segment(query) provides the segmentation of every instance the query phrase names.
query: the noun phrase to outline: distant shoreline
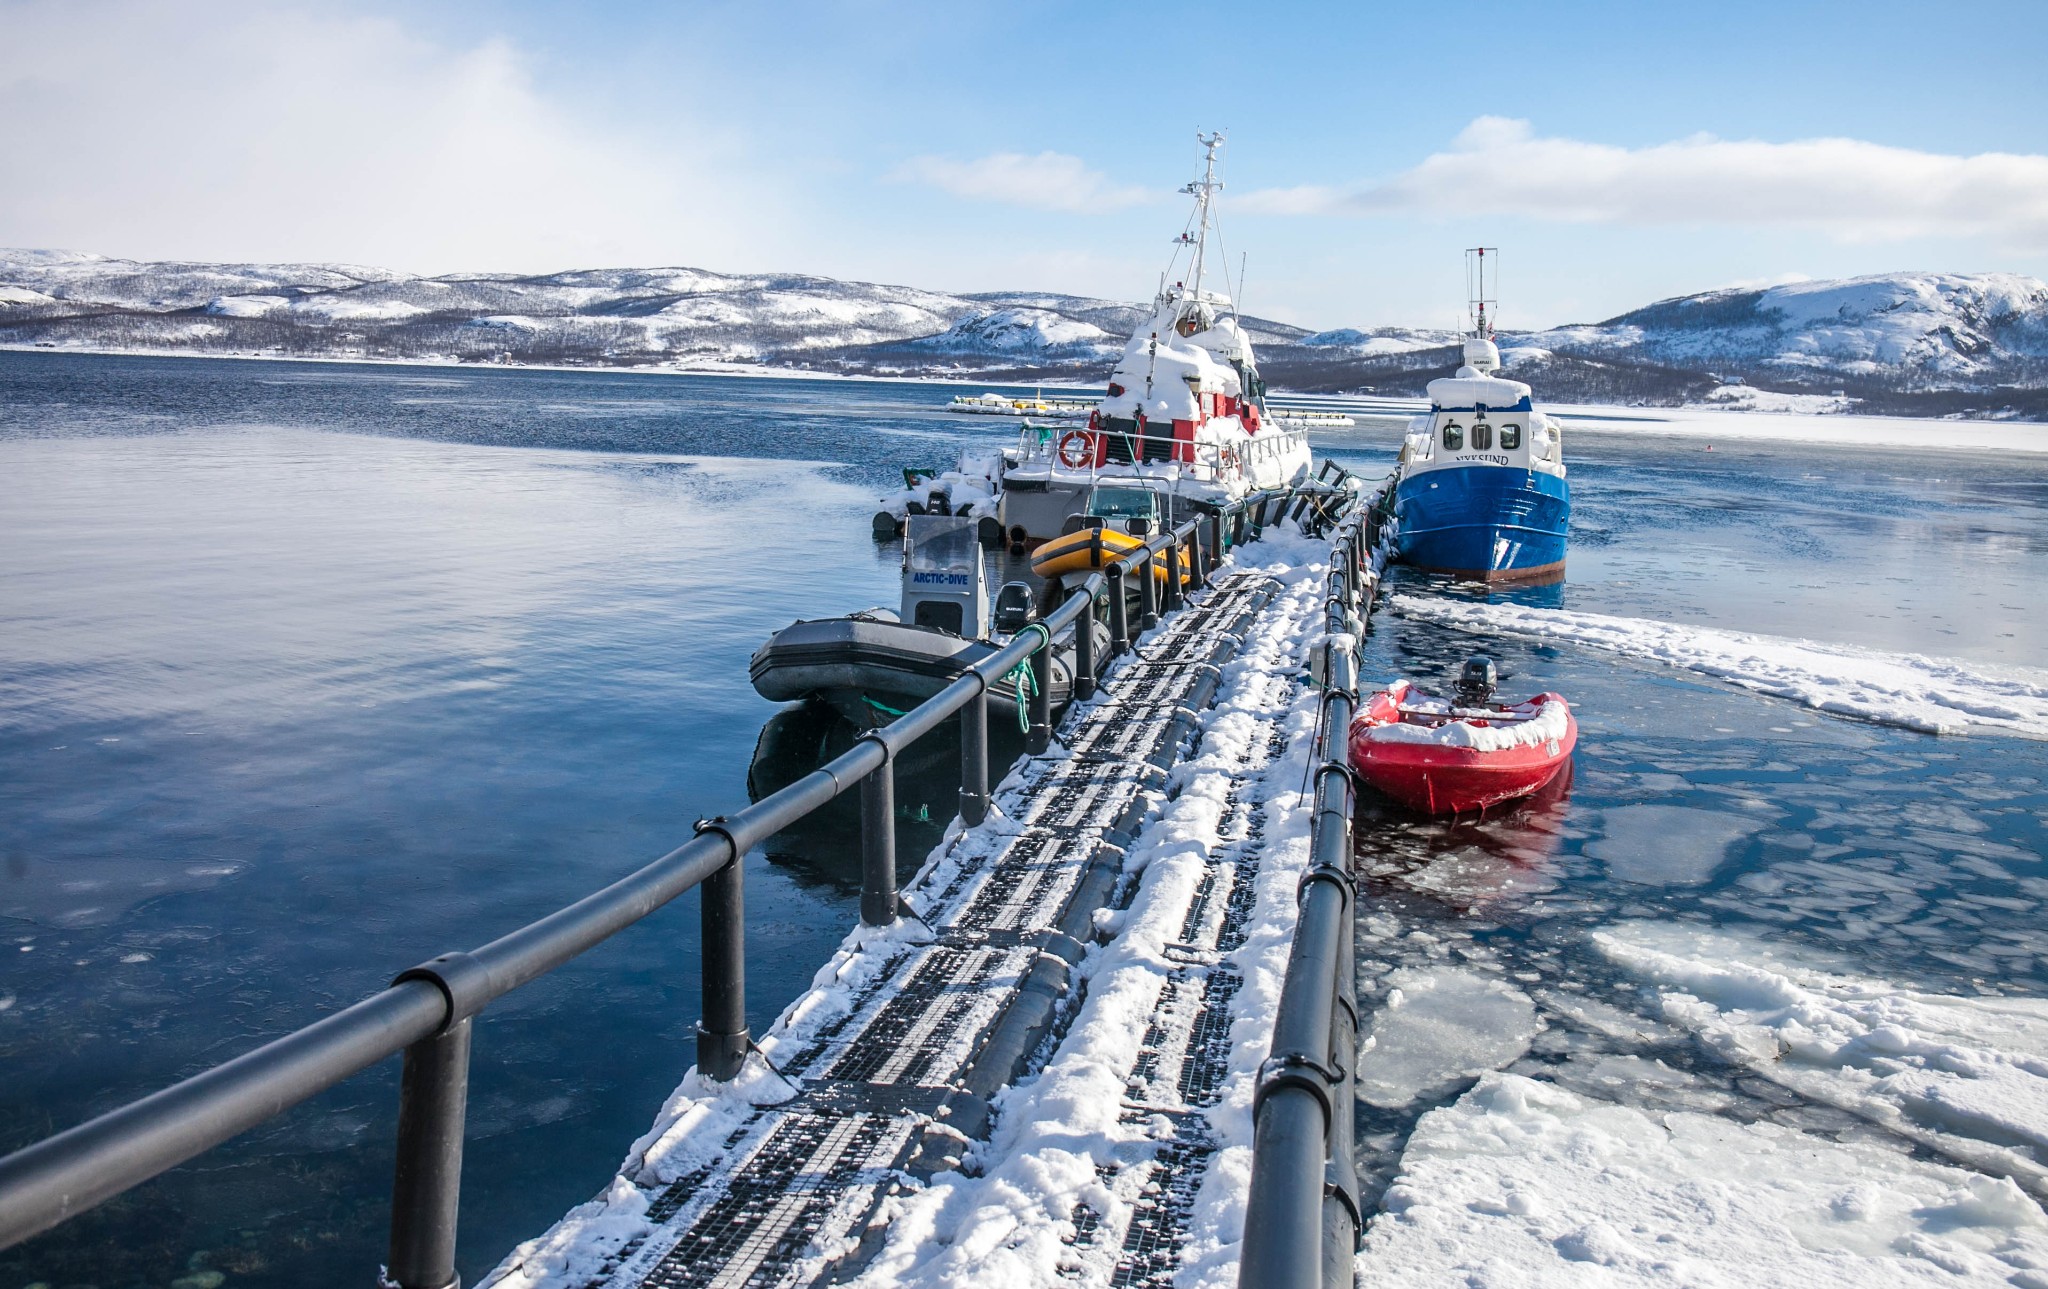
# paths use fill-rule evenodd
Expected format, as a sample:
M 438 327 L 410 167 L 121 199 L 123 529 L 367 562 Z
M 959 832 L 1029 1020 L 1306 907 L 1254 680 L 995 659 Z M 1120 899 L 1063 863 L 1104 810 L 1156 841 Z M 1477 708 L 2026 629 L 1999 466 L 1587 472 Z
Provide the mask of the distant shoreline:
M 1544 403 L 1541 408 L 1565 421 L 1567 434 L 1639 438 L 1648 436 L 1729 442 L 1784 442 L 1819 447 L 2048 454 L 2048 423 L 1984 418 L 1910 418 L 1846 412 L 1761 411 L 1710 407 Z M 701 367 L 647 366 L 598 367 L 524 363 L 479 363 L 426 359 L 195 353 L 177 350 L 58 348 L 0 344 L 0 352 L 42 356 L 129 357 L 394 368 L 430 372 L 543 372 L 559 374 L 729 378 L 994 389 L 1032 389 L 1089 394 L 1102 387 L 1063 382 L 987 380 L 970 377 L 886 376 L 790 369 L 754 364 L 723 364 Z M 1421 400 L 1396 396 L 1273 392 L 1279 396 L 1345 406 L 1358 413 L 1384 419 L 1405 418 L 1423 409 Z M 1351 432 L 1387 433 L 1367 426 Z

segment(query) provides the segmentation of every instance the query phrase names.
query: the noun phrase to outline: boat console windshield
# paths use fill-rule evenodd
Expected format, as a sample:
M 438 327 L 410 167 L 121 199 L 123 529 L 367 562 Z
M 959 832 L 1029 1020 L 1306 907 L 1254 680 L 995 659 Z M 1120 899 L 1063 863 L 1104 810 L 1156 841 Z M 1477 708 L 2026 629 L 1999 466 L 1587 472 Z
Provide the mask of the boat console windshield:
M 1162 514 L 1159 494 L 1152 489 L 1137 487 L 1097 487 L 1091 491 L 1084 514 L 1089 517 L 1104 520 L 1103 525 L 1135 535 L 1142 535 L 1161 527 Z
M 911 625 L 942 630 L 967 638 L 981 637 L 987 629 L 989 599 L 977 522 L 973 517 L 927 515 L 907 515 L 902 566 L 902 621 Z

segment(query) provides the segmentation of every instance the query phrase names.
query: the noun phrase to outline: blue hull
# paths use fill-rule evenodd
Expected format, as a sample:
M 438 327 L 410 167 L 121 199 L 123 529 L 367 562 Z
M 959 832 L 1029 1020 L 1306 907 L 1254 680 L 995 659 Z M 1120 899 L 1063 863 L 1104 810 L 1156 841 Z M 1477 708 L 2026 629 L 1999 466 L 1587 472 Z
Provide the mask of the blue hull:
M 1394 513 L 1398 521 L 1397 554 L 1403 562 L 1425 570 L 1487 580 L 1523 580 L 1562 576 L 1566 552 L 1570 505 L 1567 481 L 1554 475 L 1510 467 L 1479 465 L 1433 470 L 1402 479 L 1395 492 Z

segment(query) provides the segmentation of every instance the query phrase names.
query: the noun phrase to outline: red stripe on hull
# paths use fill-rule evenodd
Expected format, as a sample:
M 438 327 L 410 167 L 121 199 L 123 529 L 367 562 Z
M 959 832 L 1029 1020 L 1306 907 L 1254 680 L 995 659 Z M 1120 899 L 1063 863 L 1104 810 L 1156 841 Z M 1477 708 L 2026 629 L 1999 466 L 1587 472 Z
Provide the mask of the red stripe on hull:
M 1477 581 L 1493 584 L 1517 584 L 1540 585 L 1564 580 L 1566 564 L 1563 560 L 1551 564 L 1507 570 L 1469 570 L 1410 565 L 1419 572 L 1445 575 L 1464 580 Z

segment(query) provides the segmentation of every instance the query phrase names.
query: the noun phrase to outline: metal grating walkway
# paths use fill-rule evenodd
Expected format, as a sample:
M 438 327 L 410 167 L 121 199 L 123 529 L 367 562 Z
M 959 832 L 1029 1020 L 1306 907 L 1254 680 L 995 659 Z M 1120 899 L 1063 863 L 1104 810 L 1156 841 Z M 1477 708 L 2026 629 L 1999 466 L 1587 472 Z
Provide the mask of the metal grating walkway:
M 1176 944 L 1168 948 L 1177 965 L 1166 975 L 1136 1062 L 1128 1075 L 1120 1119 L 1152 1143 L 1150 1158 L 1098 1167 L 1104 1183 L 1128 1211 L 1119 1240 L 1104 1214 L 1082 1203 L 1071 1213 L 1076 1254 L 1112 1243 L 1106 1283 L 1113 1286 L 1168 1286 L 1181 1267 L 1193 1202 L 1216 1148 L 1203 1111 L 1217 1103 L 1228 1068 L 1232 1003 L 1244 980 L 1224 959 L 1242 947 L 1252 907 L 1266 818 L 1263 802 L 1246 808 L 1233 790 L 1218 829 L 1226 843 L 1205 858 L 1205 871 L 1191 898 Z M 1276 719 L 1268 721 L 1260 755 L 1240 771 L 1240 783 L 1262 772 L 1284 754 L 1286 745 Z M 1106 1254 L 1075 1258 L 1064 1270 L 1076 1282 L 1103 1283 Z M 1278 713 L 1289 707 L 1293 681 L 1269 676 L 1274 692 L 1264 709 Z
M 847 1010 L 786 1061 L 782 1072 L 798 1090 L 792 1100 L 752 1110 L 705 1161 L 674 1182 L 648 1188 L 651 1229 L 626 1243 L 579 1283 L 586 1287 L 783 1286 L 832 1282 L 853 1275 L 880 1243 L 875 1213 L 893 1187 L 957 1164 L 969 1143 L 987 1132 L 989 1098 L 1030 1069 L 1067 1011 L 1067 967 L 1080 958 L 1096 910 L 1109 902 L 1124 849 L 1158 806 L 1165 771 L 1183 752 L 1230 656 L 1273 591 L 1265 577 L 1231 571 L 1193 598 L 1108 673 L 1098 701 L 1071 711 L 1057 734 L 1066 755 L 1026 760 L 986 826 L 962 833 L 906 896 L 932 934 L 929 943 L 896 942 Z M 1186 923 L 1188 965 L 1175 973 L 1125 1104 L 1126 1115 L 1159 1116 L 1180 1126 L 1151 1164 L 1110 1180 L 1120 1193 L 1147 1191 L 1126 1230 L 1114 1284 L 1164 1284 L 1174 1269 L 1180 1222 L 1211 1150 L 1198 1114 L 1221 1076 L 1234 974 L 1211 966 L 1247 913 L 1258 812 L 1236 810 L 1239 843 L 1218 856 Z M 1076 1214 L 1089 1239 L 1106 1233 Z

